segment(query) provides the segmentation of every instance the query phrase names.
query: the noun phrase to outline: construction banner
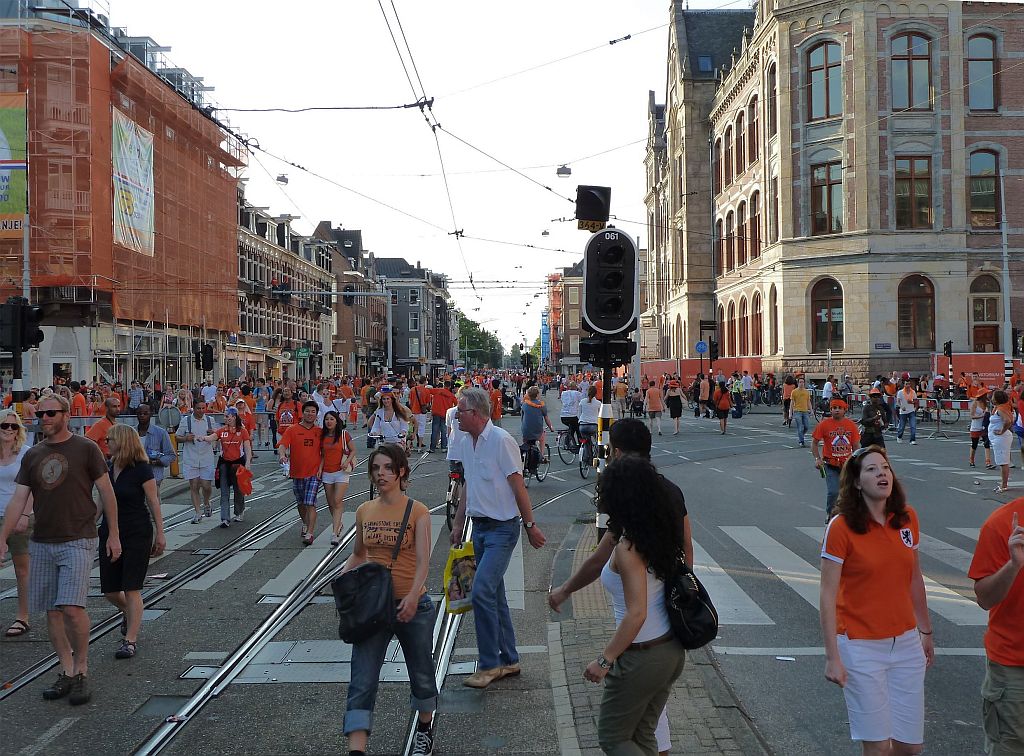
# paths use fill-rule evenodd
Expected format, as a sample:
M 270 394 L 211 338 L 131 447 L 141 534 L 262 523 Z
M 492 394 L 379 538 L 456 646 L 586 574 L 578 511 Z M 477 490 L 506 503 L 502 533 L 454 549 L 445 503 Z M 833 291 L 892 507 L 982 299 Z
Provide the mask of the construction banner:
M 22 238 L 24 231 L 24 220 L 27 209 L 27 150 L 26 93 L 2 93 L 0 97 L 0 238 Z
M 113 222 L 115 243 L 152 257 L 154 253 L 154 136 L 114 108 L 112 150 L 113 172 Z

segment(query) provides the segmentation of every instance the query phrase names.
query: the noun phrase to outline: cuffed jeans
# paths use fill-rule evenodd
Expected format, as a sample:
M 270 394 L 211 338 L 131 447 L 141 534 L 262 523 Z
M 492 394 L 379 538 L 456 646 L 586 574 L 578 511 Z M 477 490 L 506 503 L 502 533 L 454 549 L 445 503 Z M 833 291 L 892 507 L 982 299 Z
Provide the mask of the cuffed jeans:
M 440 444 L 440 448 L 446 450 L 447 448 L 447 436 L 445 433 L 445 418 L 442 416 L 432 415 L 430 446 L 431 450 L 437 449 Z
M 798 441 L 802 446 L 805 442 L 805 435 L 809 428 L 809 413 L 804 411 L 795 411 L 793 414 L 794 423 L 796 427 L 798 437 Z
M 837 500 L 839 489 L 839 484 L 841 469 L 828 464 L 824 464 L 823 468 L 825 472 L 826 494 L 826 516 L 830 519 Z
M 243 514 L 245 506 L 244 497 L 233 474 L 229 470 L 235 464 L 244 465 L 244 457 L 236 462 L 219 461 L 220 467 L 220 517 L 222 522 L 231 520 L 231 509 L 229 501 L 231 489 L 233 489 L 234 516 Z
M 916 429 L 917 419 L 916 412 L 911 412 L 909 413 L 904 413 L 899 415 L 899 424 L 897 432 L 897 438 L 902 439 L 906 425 L 909 423 L 910 429 L 910 441 L 916 441 Z
M 423 595 L 418 603 L 416 615 L 407 623 L 395 622 L 392 630 L 380 632 L 365 641 L 353 645 L 351 657 L 351 679 L 349 683 L 344 728 L 345 736 L 357 731 L 371 731 L 380 673 L 391 638 L 396 636 L 402 649 L 411 685 L 410 706 L 416 712 L 432 712 L 436 710 L 438 697 L 432 660 L 433 642 L 434 605 L 429 596 Z
M 500 521 L 477 518 L 473 519 L 473 542 L 477 563 L 477 568 L 472 591 L 472 602 L 479 657 L 479 669 L 486 670 L 518 663 L 519 659 L 511 616 L 505 595 L 504 576 L 519 537 L 520 521 L 517 517 L 507 521 Z

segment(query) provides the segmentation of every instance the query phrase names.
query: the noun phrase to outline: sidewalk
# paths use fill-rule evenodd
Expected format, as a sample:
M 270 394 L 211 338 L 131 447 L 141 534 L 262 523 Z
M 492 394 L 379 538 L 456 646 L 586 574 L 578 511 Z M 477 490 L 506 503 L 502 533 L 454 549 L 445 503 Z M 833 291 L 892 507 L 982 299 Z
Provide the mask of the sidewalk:
M 599 581 L 574 594 L 572 600 L 573 618 L 549 625 L 549 647 L 556 712 L 560 727 L 560 752 L 566 756 L 601 756 L 597 740 L 597 726 L 603 687 L 583 680 L 582 673 L 587 664 L 599 655 L 614 631 L 612 612 Z M 719 675 L 708 650 L 688 651 L 685 669 L 669 697 L 668 710 L 672 741 L 671 753 L 704 754 L 719 756 L 742 754 L 768 754 L 749 720 L 739 707 L 729 688 Z M 573 568 L 574 572 L 596 547 L 596 530 L 587 526 L 576 548 Z

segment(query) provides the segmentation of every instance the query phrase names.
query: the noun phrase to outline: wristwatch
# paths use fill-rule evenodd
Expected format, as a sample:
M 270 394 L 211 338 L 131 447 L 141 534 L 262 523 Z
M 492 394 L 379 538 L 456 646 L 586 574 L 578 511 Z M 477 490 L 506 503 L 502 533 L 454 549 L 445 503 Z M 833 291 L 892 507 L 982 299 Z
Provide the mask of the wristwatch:
M 601 668 L 605 670 L 609 670 L 613 666 L 613 662 L 607 660 L 604 655 L 600 655 L 596 660 L 598 664 Z
M 532 529 L 535 525 L 535 521 L 530 521 L 528 522 L 524 521 L 523 526 L 528 530 Z

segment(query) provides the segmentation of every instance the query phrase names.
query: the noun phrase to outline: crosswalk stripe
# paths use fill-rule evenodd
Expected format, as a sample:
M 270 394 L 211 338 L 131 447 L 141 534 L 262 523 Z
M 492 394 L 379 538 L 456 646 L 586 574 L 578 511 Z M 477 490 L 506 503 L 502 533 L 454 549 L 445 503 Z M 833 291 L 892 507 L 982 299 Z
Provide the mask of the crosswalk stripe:
M 774 625 L 773 621 L 760 607 L 708 553 L 701 545 L 694 540 L 693 544 L 694 558 L 694 572 L 705 586 L 719 614 L 719 623 L 726 625 Z
M 988 618 L 987 613 L 980 609 L 974 601 L 924 575 L 923 577 L 929 610 L 943 617 L 954 624 L 962 626 L 983 626 L 987 624 Z M 932 538 L 921 536 L 921 549 L 930 555 L 957 568 L 960 560 L 952 551 L 955 547 Z M 801 527 L 797 529 L 821 543 L 824 533 L 824 527 Z M 924 545 L 925 537 L 928 538 L 928 551 Z M 946 546 L 950 550 L 944 550 L 941 546 Z
M 817 610 L 819 593 L 819 575 L 818 570 L 756 526 L 720 526 L 724 532 L 810 604 Z
M 948 529 L 977 542 L 980 534 L 980 528 L 956 528 L 950 527 Z
M 927 555 L 955 568 L 958 573 L 966 576 L 973 556 L 968 552 L 955 546 L 928 535 L 921 534 L 920 550 Z

